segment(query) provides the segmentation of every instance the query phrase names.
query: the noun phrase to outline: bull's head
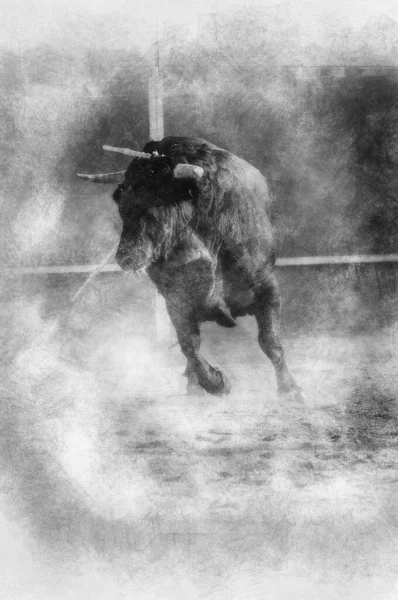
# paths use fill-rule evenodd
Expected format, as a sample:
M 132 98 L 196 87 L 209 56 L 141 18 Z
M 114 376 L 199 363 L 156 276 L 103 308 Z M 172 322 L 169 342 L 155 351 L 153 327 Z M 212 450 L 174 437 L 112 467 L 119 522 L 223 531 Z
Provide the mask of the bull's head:
M 192 218 L 193 210 L 191 199 L 195 183 L 203 174 L 203 169 L 197 165 L 183 164 L 173 165 L 171 159 L 156 152 L 150 154 L 119 148 L 103 147 L 135 157 L 126 170 L 114 173 L 91 175 L 77 175 L 82 178 L 97 183 L 120 183 L 112 196 L 118 207 L 123 224 L 123 228 L 116 257 L 118 264 L 125 270 L 141 271 L 157 260 L 167 257 L 182 237 Z

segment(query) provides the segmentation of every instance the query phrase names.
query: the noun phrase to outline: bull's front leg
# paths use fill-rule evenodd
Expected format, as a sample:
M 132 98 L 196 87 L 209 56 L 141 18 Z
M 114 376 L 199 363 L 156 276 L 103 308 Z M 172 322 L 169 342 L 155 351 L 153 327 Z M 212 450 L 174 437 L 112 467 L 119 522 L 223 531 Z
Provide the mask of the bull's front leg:
M 200 333 L 199 324 L 195 318 L 193 312 L 187 312 L 179 306 L 171 302 L 166 302 L 167 308 L 172 322 L 175 328 L 177 336 L 181 349 L 187 360 L 187 368 L 185 372 L 188 380 L 187 389 L 189 394 L 195 393 L 198 384 L 208 393 L 217 395 L 229 393 L 230 389 L 230 385 L 226 376 L 219 370 L 215 368 L 206 361 L 200 352 Z

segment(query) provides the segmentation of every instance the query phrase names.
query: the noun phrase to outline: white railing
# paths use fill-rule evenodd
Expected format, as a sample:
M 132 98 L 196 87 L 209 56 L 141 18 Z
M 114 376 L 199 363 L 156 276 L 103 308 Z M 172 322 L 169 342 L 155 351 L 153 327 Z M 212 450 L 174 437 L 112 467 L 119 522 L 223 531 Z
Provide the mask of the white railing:
M 309 266 L 332 265 L 368 264 L 377 263 L 398 263 L 398 254 L 386 254 L 384 255 L 353 255 L 331 256 L 281 257 L 276 260 L 276 267 L 292 267 Z M 97 264 L 84 264 L 82 265 L 40 266 L 30 267 L 18 267 L 0 268 L 0 274 L 17 275 L 63 274 L 92 273 L 101 267 Z M 110 263 L 105 265 L 101 268 L 101 272 L 116 272 L 121 271 L 120 267 L 114 263 Z

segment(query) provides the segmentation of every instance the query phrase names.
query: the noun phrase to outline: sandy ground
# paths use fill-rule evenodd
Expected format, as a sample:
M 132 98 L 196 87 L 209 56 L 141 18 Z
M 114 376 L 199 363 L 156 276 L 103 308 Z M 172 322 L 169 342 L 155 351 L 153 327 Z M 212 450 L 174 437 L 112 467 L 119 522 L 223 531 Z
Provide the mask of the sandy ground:
M 44 599 L 216 599 L 394 600 L 398 594 L 398 489 L 397 328 L 388 326 L 370 334 L 312 333 L 289 335 L 285 341 L 288 363 L 308 396 L 305 406 L 279 401 L 271 366 L 259 350 L 253 320 L 243 318 L 235 331 L 204 325 L 204 355 L 227 371 L 234 388 L 229 397 L 186 396 L 182 354 L 167 336 L 158 341 L 151 313 L 151 297 L 145 287 L 126 303 L 127 288 L 122 292 L 104 284 L 92 288 L 74 311 L 66 314 L 71 291 L 62 284 L 49 293 L 21 293 L 21 288 L 3 290 L 1 319 L 3 372 L 0 435 L 1 484 L 0 491 L 0 597 L 6 600 Z

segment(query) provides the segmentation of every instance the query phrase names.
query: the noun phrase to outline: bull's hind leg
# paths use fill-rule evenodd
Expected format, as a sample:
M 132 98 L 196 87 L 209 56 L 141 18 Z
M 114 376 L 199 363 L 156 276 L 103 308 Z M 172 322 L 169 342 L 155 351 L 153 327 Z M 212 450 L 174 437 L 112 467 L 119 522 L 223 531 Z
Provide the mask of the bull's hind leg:
M 229 393 L 230 389 L 229 381 L 221 371 L 215 368 L 206 361 L 200 353 L 200 334 L 199 325 L 193 315 L 187 314 L 178 310 L 178 308 L 167 303 L 168 311 L 173 324 L 176 330 L 177 336 L 181 349 L 187 360 L 187 367 L 185 374 L 188 379 L 187 389 L 188 393 L 195 393 L 195 388 L 198 384 L 207 392 L 213 394 L 222 394 Z
M 261 348 L 266 355 L 271 361 L 275 371 L 277 382 L 279 395 L 302 401 L 304 398 L 302 390 L 297 384 L 289 371 L 285 361 L 283 348 L 280 337 L 280 317 L 281 301 L 278 286 L 274 277 L 271 273 L 256 291 L 256 303 L 255 314 L 259 331 L 258 340 Z

